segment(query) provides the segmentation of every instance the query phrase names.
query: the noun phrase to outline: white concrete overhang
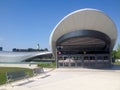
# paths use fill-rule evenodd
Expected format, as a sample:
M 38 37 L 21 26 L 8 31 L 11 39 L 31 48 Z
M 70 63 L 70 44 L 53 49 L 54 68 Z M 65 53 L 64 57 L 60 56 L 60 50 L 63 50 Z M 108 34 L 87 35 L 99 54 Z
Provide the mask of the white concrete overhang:
M 5 51 L 1 51 L 0 54 L 0 62 L 9 62 L 7 63 L 12 62 L 22 62 L 28 59 L 33 58 L 39 56 L 51 54 L 53 53 L 48 51 L 46 52 L 10 52 L 12 51 L 9 52 Z
M 107 35 L 111 40 L 111 44 L 110 49 L 112 50 L 115 44 L 117 37 L 117 31 L 116 27 L 114 23 L 111 19 L 111 18 L 101 11 L 99 10 L 87 8 L 85 9 L 81 9 L 73 12 L 64 17 L 55 27 L 52 32 L 50 36 L 50 46 L 53 53 L 55 56 L 56 43 L 59 38 L 65 34 L 79 30 L 92 30 L 101 32 Z

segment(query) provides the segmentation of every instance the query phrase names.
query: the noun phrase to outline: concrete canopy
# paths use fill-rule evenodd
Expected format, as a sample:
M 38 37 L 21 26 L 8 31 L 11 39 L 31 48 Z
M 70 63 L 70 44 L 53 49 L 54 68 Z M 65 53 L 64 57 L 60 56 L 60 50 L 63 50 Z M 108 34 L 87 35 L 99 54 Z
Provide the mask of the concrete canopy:
M 22 62 L 32 58 L 36 58 L 35 57 L 44 55 L 53 54 L 50 52 L 15 52 L 7 51 L 4 51 L 0 52 L 0 63 L 10 63 L 15 62 L 13 63 L 18 62 Z
M 50 38 L 50 45 L 53 53 L 55 56 L 56 44 L 56 43 L 60 37 L 71 32 L 82 30 L 89 30 L 96 31 L 106 34 L 110 39 L 110 43 L 111 43 L 110 47 L 110 51 L 112 50 L 116 41 L 117 37 L 117 30 L 115 25 L 113 21 L 105 14 L 101 11 L 94 9 L 87 8 L 85 9 L 81 9 L 73 12 L 64 17 L 55 27 L 52 32 Z

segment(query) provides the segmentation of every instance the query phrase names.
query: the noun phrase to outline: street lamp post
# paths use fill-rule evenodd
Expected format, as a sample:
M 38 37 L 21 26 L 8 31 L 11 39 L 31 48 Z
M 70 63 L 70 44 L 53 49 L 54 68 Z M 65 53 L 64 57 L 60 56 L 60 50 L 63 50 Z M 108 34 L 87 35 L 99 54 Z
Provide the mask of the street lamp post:
M 58 68 L 58 52 L 57 54 L 58 51 L 56 47 L 56 68 Z
M 60 46 L 57 46 L 56 49 L 56 68 L 60 67 L 58 65 L 58 50 L 62 49 L 64 47 Z

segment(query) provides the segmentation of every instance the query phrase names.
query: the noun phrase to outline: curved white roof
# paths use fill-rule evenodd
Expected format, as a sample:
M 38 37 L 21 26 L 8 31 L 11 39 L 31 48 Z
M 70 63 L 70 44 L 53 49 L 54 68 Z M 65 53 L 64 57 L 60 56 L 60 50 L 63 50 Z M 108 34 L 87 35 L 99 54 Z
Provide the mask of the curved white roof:
M 30 58 L 31 58 L 42 55 L 53 54 L 50 52 L 7 52 L 3 51 L 5 52 L 1 51 L 0 54 L 0 62 L 21 62 Z
M 50 38 L 50 45 L 53 52 L 55 54 L 56 41 L 63 35 L 73 31 L 82 30 L 93 30 L 101 32 L 106 34 L 111 40 L 111 44 L 112 42 L 110 49 L 111 47 L 111 51 L 112 50 L 116 41 L 117 37 L 117 30 L 115 25 L 113 21 L 105 14 L 101 11 L 95 9 L 91 9 L 87 8 L 88 9 L 81 9 L 73 12 L 64 17 L 55 27 L 52 32 Z

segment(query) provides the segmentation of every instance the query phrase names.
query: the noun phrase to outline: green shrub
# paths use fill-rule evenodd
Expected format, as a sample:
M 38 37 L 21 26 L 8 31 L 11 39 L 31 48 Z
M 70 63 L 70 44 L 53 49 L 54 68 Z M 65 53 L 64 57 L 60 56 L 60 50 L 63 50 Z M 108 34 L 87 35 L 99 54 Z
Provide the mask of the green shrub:
M 56 66 L 55 62 L 51 62 L 53 63 L 40 63 L 39 62 L 38 67 L 49 68 L 55 68 Z

